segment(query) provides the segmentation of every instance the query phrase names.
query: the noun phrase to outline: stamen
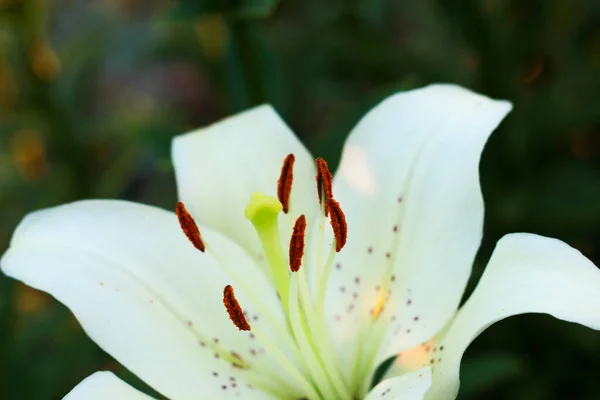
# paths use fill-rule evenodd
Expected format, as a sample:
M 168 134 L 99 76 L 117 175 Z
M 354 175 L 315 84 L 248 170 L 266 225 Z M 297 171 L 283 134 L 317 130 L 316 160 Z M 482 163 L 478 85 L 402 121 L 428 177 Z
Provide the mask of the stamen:
M 290 242 L 289 253 L 289 262 L 290 268 L 292 272 L 297 272 L 300 268 L 302 262 L 302 258 L 304 254 L 305 239 L 306 221 L 305 215 L 301 215 L 296 221 L 294 226 L 293 231 Z
M 233 288 L 231 285 L 227 285 L 224 289 L 223 296 L 223 302 L 231 320 L 238 329 L 245 331 L 250 331 L 252 326 L 248 323 L 241 307 L 235 296 Z
M 330 378 L 319 359 L 317 358 L 315 348 L 311 346 L 311 342 L 307 336 L 307 331 L 300 315 L 298 293 L 298 274 L 292 274 L 290 285 L 290 298 L 288 304 L 290 305 L 289 314 L 289 319 L 290 325 L 304 361 L 308 369 L 309 374 L 322 394 L 324 399 L 332 399 L 336 398 L 334 390 Z
M 316 177 L 318 193 L 319 203 L 326 206 L 329 199 L 333 198 L 332 187 L 332 175 L 325 160 L 322 158 L 317 158 L 316 161 L 317 173 Z M 326 216 L 328 212 L 326 207 Z M 323 204 L 323 199 L 325 204 Z
M 347 225 L 346 221 L 345 216 L 338 202 L 332 198 L 327 200 L 326 208 L 329 212 L 330 216 L 330 221 L 334 234 L 336 241 L 336 252 L 340 252 L 346 243 L 347 237 Z
M 277 194 L 279 200 L 283 206 L 283 212 L 287 214 L 289 207 L 289 200 L 291 192 L 293 177 L 293 168 L 295 160 L 295 156 L 292 154 L 288 154 L 284 161 L 281 172 L 278 182 Z
M 205 246 L 203 242 L 197 225 L 190 213 L 186 210 L 185 206 L 182 202 L 178 202 L 175 209 L 181 228 L 186 236 L 195 247 L 202 252 L 206 251 L 205 250 Z

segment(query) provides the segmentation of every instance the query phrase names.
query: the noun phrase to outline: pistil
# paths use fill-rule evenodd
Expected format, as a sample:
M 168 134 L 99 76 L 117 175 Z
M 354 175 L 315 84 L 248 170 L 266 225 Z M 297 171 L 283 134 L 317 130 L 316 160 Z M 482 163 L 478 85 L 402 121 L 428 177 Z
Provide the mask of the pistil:
M 257 192 L 252 195 L 249 203 L 245 211 L 245 216 L 254 226 L 260 240 L 273 276 L 275 286 L 284 305 L 284 309 L 288 310 L 289 285 L 290 279 L 287 267 L 287 262 L 281 246 L 277 217 L 283 208 L 282 204 L 276 199 L 259 192 Z

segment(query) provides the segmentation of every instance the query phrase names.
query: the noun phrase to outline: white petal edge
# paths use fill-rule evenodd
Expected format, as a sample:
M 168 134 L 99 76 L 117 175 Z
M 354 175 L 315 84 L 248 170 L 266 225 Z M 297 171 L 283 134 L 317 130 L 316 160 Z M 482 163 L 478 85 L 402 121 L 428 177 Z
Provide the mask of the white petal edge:
M 229 375 L 241 380 L 246 371 L 232 366 L 216 356 L 206 343 L 216 341 L 227 351 L 234 352 L 247 359 L 251 358 L 250 350 L 258 344 L 244 332 L 239 332 L 229 319 L 222 303 L 222 288 L 235 282 L 208 253 L 201 253 L 192 246 L 181 231 L 175 214 L 151 206 L 116 200 L 91 200 L 68 204 L 31 213 L 22 221 L 12 238 L 10 247 L 0 261 L 3 272 L 35 288 L 46 291 L 71 309 L 91 339 L 153 388 L 167 397 L 180 399 L 206 397 L 235 398 L 238 391 L 245 398 L 268 398 L 265 394 L 240 383 L 235 390 L 229 390 Z M 216 232 L 201 228 L 203 237 L 228 264 L 240 269 L 248 286 L 258 292 L 267 309 L 277 317 L 280 312 L 278 301 L 263 274 L 236 244 Z M 253 317 L 252 323 L 272 335 L 272 326 L 254 306 L 240 286 L 235 290 L 238 299 Z M 267 352 L 260 360 L 275 368 Z M 283 325 L 283 316 L 279 315 L 279 321 Z M 279 344 L 278 336 L 271 336 Z
M 372 389 L 365 398 L 365 400 L 377 400 L 381 399 L 388 400 L 423 400 L 426 392 L 430 387 L 432 382 L 431 371 L 429 367 L 423 367 L 418 370 L 400 376 L 387 379 L 381 382 Z
M 300 214 L 305 214 L 309 221 L 318 211 L 318 198 L 316 192 L 314 160 L 289 128 L 270 105 L 264 105 L 243 112 L 203 128 L 175 137 L 172 144 L 172 160 L 174 165 L 179 199 L 184 203 L 199 223 L 210 227 L 228 236 L 244 247 L 254 257 L 261 258 L 262 250 L 252 226 L 244 217 L 244 210 L 252 193 L 259 191 L 277 198 L 277 184 L 285 157 L 291 153 L 295 155 L 294 177 L 290 201 L 290 213 L 281 215 L 280 222 L 284 246 L 288 243 L 293 223 Z
M 455 312 L 463 293 L 481 239 L 483 222 L 483 202 L 479 181 L 479 159 L 487 138 L 512 108 L 510 102 L 491 99 L 454 85 L 438 84 L 393 95 L 378 105 L 359 122 L 350 135 L 345 145 L 341 164 L 335 178 L 334 194 L 344 210 L 348 223 L 348 243 L 335 262 L 340 262 L 340 272 L 333 272 L 327 303 L 330 326 L 339 339 L 338 351 L 341 357 L 353 357 L 347 349 L 356 347 L 351 341 L 357 339 L 349 335 L 353 326 L 365 324 L 383 292 L 380 288 L 389 283 L 393 295 L 385 307 L 389 315 L 380 317 L 378 323 L 389 327 L 374 365 L 391 356 L 427 340 L 446 324 Z M 359 293 L 357 302 L 354 293 Z
M 114 400 L 150 400 L 153 398 L 134 388 L 120 379 L 111 372 L 105 371 L 100 371 L 89 376 L 82 381 L 65 396 L 62 400 L 105 400 L 109 399 Z
M 595 305 L 600 304 L 600 270 L 577 250 L 559 240 L 526 233 L 508 234 L 498 242 L 486 269 L 477 287 L 448 328 L 447 332 L 440 342 L 444 349 L 441 353 L 442 361 L 433 368 L 433 385 L 427 397 L 431 399 L 453 399 L 458 394 L 460 361 L 467 346 L 484 330 L 492 324 L 507 317 L 524 313 L 547 313 L 559 319 L 584 325 L 596 330 L 600 330 L 600 308 Z

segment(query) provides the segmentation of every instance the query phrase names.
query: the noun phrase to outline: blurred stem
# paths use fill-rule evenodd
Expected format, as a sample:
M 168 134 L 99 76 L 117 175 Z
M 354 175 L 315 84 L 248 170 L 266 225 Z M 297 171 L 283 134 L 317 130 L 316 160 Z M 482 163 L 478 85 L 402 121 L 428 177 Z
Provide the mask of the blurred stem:
M 256 102 L 263 102 L 267 100 L 268 95 L 261 62 L 261 46 L 258 30 L 261 28 L 254 22 L 239 23 L 234 32 L 235 37 L 239 45 L 240 54 L 243 61 L 243 68 L 245 73 L 252 99 Z
M 227 82 L 233 110 L 238 111 L 268 101 L 265 75 L 260 56 L 262 48 L 258 36 L 258 22 L 236 19 L 228 23 L 230 35 L 226 63 Z

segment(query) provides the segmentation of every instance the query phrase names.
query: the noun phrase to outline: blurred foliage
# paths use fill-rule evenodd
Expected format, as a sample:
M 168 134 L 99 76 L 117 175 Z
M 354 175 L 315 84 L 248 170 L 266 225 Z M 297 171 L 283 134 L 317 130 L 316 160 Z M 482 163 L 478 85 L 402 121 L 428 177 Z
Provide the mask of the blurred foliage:
M 560 238 L 575 246 L 600 266 L 600 2 L 593 0 L 429 0 L 334 0 L 330 1 L 224 0 L 171 1 L 151 0 L 0 0 L 0 252 L 5 249 L 16 224 L 28 211 L 89 197 L 124 198 L 171 208 L 175 201 L 175 186 L 169 158 L 171 136 L 265 101 L 276 107 L 315 155 L 326 157 L 335 166 L 346 133 L 367 110 L 389 93 L 438 81 L 455 82 L 496 98 L 512 99 L 515 109 L 488 143 L 480 166 L 486 207 L 485 239 L 469 288 L 476 282 L 496 240 L 506 232 L 529 231 Z M 467 351 L 462 371 L 461 399 L 498 398 L 523 399 L 598 398 L 597 380 L 600 375 L 600 333 L 545 316 L 518 316 L 501 323 L 483 333 Z M 87 375 L 98 369 L 111 369 L 137 385 L 141 384 L 87 338 L 67 309 L 49 297 L 2 276 L 0 280 L 0 394 L 1 399 L 59 399 Z

